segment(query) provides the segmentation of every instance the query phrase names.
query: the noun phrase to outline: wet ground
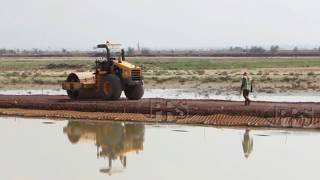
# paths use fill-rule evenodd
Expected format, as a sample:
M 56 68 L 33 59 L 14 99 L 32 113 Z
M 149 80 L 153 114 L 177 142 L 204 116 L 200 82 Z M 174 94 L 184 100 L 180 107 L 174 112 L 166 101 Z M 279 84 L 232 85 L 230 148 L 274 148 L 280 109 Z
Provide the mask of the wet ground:
M 67 121 L 53 121 L 49 119 L 31 119 L 7 117 L 0 117 L 0 140 L 1 144 L 0 163 L 1 172 L 0 179 L 12 180 L 73 179 L 85 180 L 90 179 L 155 179 L 246 179 L 251 180 L 264 179 L 298 179 L 318 179 L 318 168 L 320 145 L 319 139 L 320 135 L 319 131 L 297 131 L 258 129 L 238 129 L 190 126 L 132 123 Z

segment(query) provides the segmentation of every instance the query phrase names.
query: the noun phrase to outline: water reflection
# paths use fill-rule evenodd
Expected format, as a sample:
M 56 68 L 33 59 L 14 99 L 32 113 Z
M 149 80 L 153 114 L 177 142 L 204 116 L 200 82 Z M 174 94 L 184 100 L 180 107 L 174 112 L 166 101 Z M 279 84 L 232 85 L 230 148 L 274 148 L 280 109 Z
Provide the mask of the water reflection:
M 250 155 L 253 149 L 253 139 L 250 135 L 250 129 L 246 129 L 244 134 L 243 136 L 242 145 L 244 153 L 245 158 L 248 158 Z
M 135 124 L 131 123 L 121 123 L 115 122 L 101 123 L 97 123 L 77 121 L 69 121 L 67 125 L 63 129 L 69 140 L 72 144 L 85 143 L 90 143 L 95 144 L 97 150 L 96 154 L 97 158 L 107 158 L 107 167 L 99 169 L 101 173 L 106 173 L 110 175 L 117 173 L 121 173 L 125 169 L 127 165 L 127 155 L 132 152 L 137 152 L 143 151 L 143 147 L 145 130 L 145 125 L 139 123 Z M 253 150 L 253 140 L 250 129 L 245 129 L 242 140 L 242 145 L 244 157 L 248 159 Z M 118 166 L 114 165 L 115 161 L 118 161 Z
M 99 158 L 104 157 L 108 158 L 108 167 L 100 169 L 100 172 L 109 174 L 110 175 L 118 172 L 122 172 L 125 167 L 126 169 L 127 161 L 127 154 L 131 152 L 138 152 L 143 150 L 145 126 L 142 124 L 118 123 L 91 123 L 75 121 L 69 121 L 67 125 L 63 130 L 65 134 L 67 134 L 69 140 L 72 144 L 76 144 L 82 142 L 88 141 L 94 143 L 97 148 L 97 157 Z M 117 160 L 121 161 L 122 167 L 113 168 L 112 163 Z

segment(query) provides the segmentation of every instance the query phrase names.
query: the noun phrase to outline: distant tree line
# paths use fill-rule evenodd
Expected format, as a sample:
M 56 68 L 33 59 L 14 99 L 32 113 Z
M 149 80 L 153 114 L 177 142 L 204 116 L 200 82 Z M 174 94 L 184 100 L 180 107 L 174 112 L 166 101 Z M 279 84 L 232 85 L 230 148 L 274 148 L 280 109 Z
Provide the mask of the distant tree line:
M 252 56 L 305 56 L 320 56 L 320 47 L 316 48 L 308 49 L 299 49 L 297 46 L 292 49 L 281 49 L 279 45 L 273 45 L 268 49 L 264 48 L 260 46 L 253 46 L 244 48 L 237 46 L 234 47 L 232 46 L 227 49 L 181 49 L 159 50 L 154 50 L 146 48 L 142 48 L 138 50 L 130 46 L 127 50 L 127 55 L 130 56 L 210 56 L 216 57 L 221 56 L 237 56 L 241 57 Z
M 283 49 L 277 45 L 273 45 L 266 49 L 260 46 L 242 47 L 236 46 L 223 49 L 172 49 L 156 50 L 148 48 L 140 48 L 128 47 L 126 50 L 126 56 L 191 56 L 207 56 L 216 57 L 223 56 L 238 57 L 271 56 L 320 56 L 320 47 L 316 48 L 308 49 L 304 49 L 297 47 L 290 49 Z M 35 48 L 30 50 L 12 49 L 8 49 L 2 48 L 0 51 L 0 56 L 41 56 L 47 57 L 54 56 L 83 56 L 90 57 L 94 56 L 101 55 L 101 52 L 94 51 L 80 51 L 68 50 L 64 48 L 60 50 L 44 50 Z

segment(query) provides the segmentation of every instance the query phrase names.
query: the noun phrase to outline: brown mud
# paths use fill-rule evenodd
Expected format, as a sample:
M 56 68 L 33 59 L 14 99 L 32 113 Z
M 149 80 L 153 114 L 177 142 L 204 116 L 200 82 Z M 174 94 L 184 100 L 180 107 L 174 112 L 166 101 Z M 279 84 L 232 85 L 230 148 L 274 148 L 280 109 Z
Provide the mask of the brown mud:
M 162 122 L 167 123 L 190 124 L 220 125 L 225 126 L 244 126 L 267 127 L 317 128 L 320 128 L 320 103 L 294 103 L 256 102 L 252 102 L 250 106 L 244 106 L 242 102 L 214 100 L 195 100 L 161 99 L 144 99 L 136 101 L 122 99 L 118 101 L 88 100 L 71 100 L 66 96 L 48 96 L 44 95 L 34 96 L 12 95 L 0 95 L 0 115 L 6 115 L 17 116 L 40 117 L 69 118 L 81 119 L 104 120 L 136 121 L 143 122 Z

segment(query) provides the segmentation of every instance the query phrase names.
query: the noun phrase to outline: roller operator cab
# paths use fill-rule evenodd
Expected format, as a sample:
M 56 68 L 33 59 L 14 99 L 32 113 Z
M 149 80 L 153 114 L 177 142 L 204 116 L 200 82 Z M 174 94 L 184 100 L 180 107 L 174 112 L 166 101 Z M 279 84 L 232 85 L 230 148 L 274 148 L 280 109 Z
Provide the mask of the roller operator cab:
M 120 98 L 122 91 L 124 91 L 126 97 L 131 100 L 136 100 L 141 99 L 144 93 L 143 83 L 142 68 L 133 64 L 129 63 L 125 58 L 125 54 L 124 50 L 119 48 L 120 44 L 112 44 L 107 41 L 106 44 L 101 44 L 97 45 L 97 48 L 102 48 L 106 50 L 104 53 L 100 53 L 96 59 L 95 70 L 93 73 L 73 73 L 69 74 L 66 80 L 62 84 L 62 88 L 67 91 L 68 96 L 72 99 L 97 98 L 108 100 L 116 100 Z

